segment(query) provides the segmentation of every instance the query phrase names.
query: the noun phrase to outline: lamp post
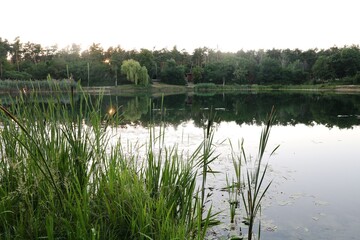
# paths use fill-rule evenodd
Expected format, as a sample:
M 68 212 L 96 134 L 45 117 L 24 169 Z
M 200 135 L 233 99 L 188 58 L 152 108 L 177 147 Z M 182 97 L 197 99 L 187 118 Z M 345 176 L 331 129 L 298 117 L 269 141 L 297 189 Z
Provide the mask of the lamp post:
M 108 64 L 110 68 L 110 69 L 115 71 L 115 86 L 117 86 L 118 80 L 118 73 L 117 75 L 118 68 L 117 61 L 115 60 L 111 60 L 113 59 L 109 58 L 105 60 L 104 63 Z
M 87 62 L 87 75 L 88 79 L 86 80 L 88 80 L 87 85 L 89 87 L 90 71 L 90 64 L 91 63 Z
M 115 86 L 117 86 L 118 81 L 118 77 L 117 73 L 118 69 L 118 65 L 116 64 L 114 68 L 115 70 Z

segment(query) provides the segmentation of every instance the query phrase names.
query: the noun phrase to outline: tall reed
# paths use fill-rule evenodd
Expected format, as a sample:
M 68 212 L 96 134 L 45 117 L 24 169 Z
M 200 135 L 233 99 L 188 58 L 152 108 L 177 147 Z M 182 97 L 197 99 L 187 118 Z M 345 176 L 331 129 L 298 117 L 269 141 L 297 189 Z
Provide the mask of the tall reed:
M 274 123 L 275 119 L 275 112 L 274 108 L 273 108 L 267 118 L 266 123 L 262 131 L 259 143 L 259 147 L 257 157 L 255 161 L 255 165 L 251 165 L 251 161 L 247 158 L 242 144 L 242 156 L 243 156 L 245 165 L 247 166 L 246 170 L 246 174 L 244 182 L 245 184 L 245 189 L 241 191 L 244 207 L 247 215 L 245 219 L 245 223 L 249 226 L 248 231 L 248 240 L 252 239 L 254 235 L 254 230 L 253 230 L 256 218 L 259 212 L 261 213 L 261 203 L 272 182 L 264 183 L 264 179 L 266 175 L 268 167 L 268 162 L 263 166 L 263 158 L 266 148 L 270 134 L 271 128 Z M 261 227 L 261 223 L 260 221 L 258 232 L 258 239 L 260 239 Z M 271 157 L 279 146 L 279 145 L 274 148 L 270 154 Z
M 64 103 L 60 96 L 54 95 L 53 99 L 47 103 L 36 100 L 41 97 L 34 92 L 29 95 L 21 95 L 12 99 L 8 109 L 1 105 L 0 112 L 0 239 L 202 239 L 206 238 L 208 228 L 217 222 L 217 213 L 213 212 L 207 185 L 208 175 L 217 173 L 210 166 L 219 157 L 215 152 L 213 126 L 214 116 L 210 114 L 204 130 L 204 139 L 188 158 L 179 152 L 177 146 L 169 147 L 165 145 L 165 130 L 162 124 L 158 132 L 150 128 L 149 142 L 143 154 L 134 153 L 131 157 L 125 154 L 120 143 L 110 144 L 111 128 L 121 121 L 121 114 L 116 114 L 116 109 L 106 113 L 101 107 L 102 97 L 94 98 L 82 93 L 77 96 L 69 89 L 69 102 Z M 236 182 L 232 182 L 232 195 L 236 189 L 241 189 L 243 202 L 248 218 L 250 240 L 252 235 L 255 218 L 260 210 L 261 201 L 270 185 L 263 186 L 267 165 L 262 170 L 262 160 L 273 120 L 272 113 L 262 133 L 255 171 L 247 169 L 246 174 L 241 174 L 242 163 L 249 164 L 244 151 L 234 164 L 236 171 Z M 246 178 L 240 186 L 241 176 Z
M 8 109 L 1 105 L 0 123 L 0 239 L 37 239 L 41 238 L 60 239 L 204 239 L 207 231 L 207 227 L 216 222 L 210 207 L 205 209 L 205 184 L 197 183 L 197 177 L 202 173 L 202 181 L 206 182 L 206 174 L 210 172 L 209 165 L 214 159 L 210 133 L 188 159 L 178 153 L 176 146 L 169 148 L 161 145 L 156 149 L 153 141 L 140 160 L 136 156 L 124 156 L 121 144 L 110 145 L 109 126 L 121 118 L 120 114 L 106 113 L 101 110 L 101 97 L 95 100 L 85 94 L 80 94 L 79 102 L 75 102 L 74 92 L 69 91 L 71 101 L 64 105 L 56 95 L 53 100 L 47 103 L 35 101 L 39 97 L 35 92 L 28 96 L 21 96 L 13 100 Z M 132 161 L 144 161 L 142 166 L 135 165 Z M 151 141 L 164 138 L 154 135 Z

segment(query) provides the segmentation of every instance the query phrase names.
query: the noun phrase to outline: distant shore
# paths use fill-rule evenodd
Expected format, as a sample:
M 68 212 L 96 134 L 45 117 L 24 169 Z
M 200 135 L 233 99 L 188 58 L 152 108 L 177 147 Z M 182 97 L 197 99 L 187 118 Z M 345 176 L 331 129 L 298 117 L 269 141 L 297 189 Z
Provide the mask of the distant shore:
M 328 84 L 306 85 L 228 85 L 212 85 L 200 88 L 197 88 L 197 85 L 191 84 L 186 86 L 174 85 L 159 83 L 155 83 L 148 86 L 136 86 L 131 84 L 115 86 L 99 86 L 81 87 L 83 92 L 93 95 L 99 94 L 110 95 L 135 95 L 139 94 L 160 95 L 169 95 L 189 93 L 223 93 L 243 91 L 259 92 L 274 91 L 299 92 L 327 92 L 349 94 L 360 94 L 360 85 L 332 85 Z M 25 94 L 27 91 L 31 93 L 31 89 L 22 89 L 14 88 L 0 89 L 0 94 L 4 95 L 7 94 Z M 37 89 L 36 92 L 46 93 L 61 92 L 67 92 L 63 89 L 61 90 Z M 74 88 L 75 91 L 80 90 Z
M 355 94 L 360 94 L 360 85 L 325 85 L 327 84 L 319 85 L 223 85 L 216 85 L 212 88 L 204 89 L 197 91 L 195 85 L 192 84 L 187 86 L 172 85 L 160 83 L 156 83 L 146 87 L 131 85 L 109 86 L 87 87 L 82 88 L 84 92 L 91 94 L 97 94 L 102 93 L 106 95 L 137 94 L 150 94 L 154 95 L 161 94 L 167 95 L 176 94 L 186 93 L 207 92 L 221 93 L 226 92 L 249 91 L 261 92 L 262 91 L 280 91 L 303 92 L 327 92 L 342 93 L 346 94 L 350 93 Z

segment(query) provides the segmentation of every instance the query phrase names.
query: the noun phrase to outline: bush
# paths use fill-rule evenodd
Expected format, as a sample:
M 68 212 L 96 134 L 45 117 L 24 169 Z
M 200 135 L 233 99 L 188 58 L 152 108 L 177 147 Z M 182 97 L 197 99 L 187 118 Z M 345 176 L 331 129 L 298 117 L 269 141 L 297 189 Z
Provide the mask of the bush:
M 15 80 L 19 79 L 22 80 L 30 80 L 32 77 L 32 75 L 28 73 L 24 72 L 12 71 L 6 71 L 4 74 L 4 79 L 8 79 Z
M 356 72 L 358 73 L 354 76 L 353 80 L 353 84 L 360 84 L 360 72 Z
M 197 91 L 207 91 L 212 90 L 217 88 L 216 84 L 212 83 L 198 83 L 200 84 L 196 84 L 194 87 L 194 90 Z
M 342 84 L 353 84 L 353 83 L 355 79 L 356 78 L 351 76 L 347 76 L 341 79 L 341 81 Z

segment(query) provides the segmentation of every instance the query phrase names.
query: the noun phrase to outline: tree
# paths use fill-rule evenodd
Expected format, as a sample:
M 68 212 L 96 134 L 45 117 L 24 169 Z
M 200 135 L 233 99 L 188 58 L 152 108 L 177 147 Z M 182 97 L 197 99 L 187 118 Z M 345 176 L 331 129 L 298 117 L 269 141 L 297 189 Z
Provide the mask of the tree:
M 254 83 L 257 72 L 257 65 L 255 59 L 251 57 L 246 58 L 244 57 L 240 57 L 237 61 L 234 72 L 234 78 L 235 82 L 242 84 L 252 84 Z
M 202 65 L 206 63 L 206 56 L 207 48 L 199 48 L 195 49 L 193 53 L 192 60 L 193 65 L 198 66 L 204 66 Z
M 149 83 L 149 75 L 146 67 L 144 66 L 142 66 L 140 70 L 139 76 L 140 74 L 139 81 L 140 79 L 140 84 L 143 85 L 147 86 Z
M 41 80 L 42 79 L 46 79 L 46 78 L 49 73 L 47 64 L 44 62 L 39 62 L 38 64 L 34 64 L 30 67 L 29 71 L 31 71 L 33 79 L 37 79 Z
M 235 63 L 230 59 L 224 59 L 224 60 L 207 64 L 204 68 L 204 77 L 206 82 L 211 82 L 217 84 L 225 84 L 226 82 L 233 81 L 234 77 Z
M 317 49 L 309 49 L 309 50 L 302 52 L 301 57 L 302 60 L 304 65 L 304 70 L 308 72 L 310 72 L 317 58 Z
M 185 77 L 185 71 L 183 65 L 177 65 L 174 59 L 171 59 L 167 61 L 163 70 L 161 74 L 161 78 L 162 82 L 170 84 L 179 85 L 184 85 L 186 84 Z
M 0 79 L 3 78 L 4 68 L 7 62 L 7 55 L 10 49 L 10 45 L 7 40 L 5 40 L 3 41 L 1 37 L 0 39 Z
M 157 73 L 156 72 L 156 64 L 154 60 L 154 56 L 152 52 L 149 50 L 145 49 L 141 49 L 139 54 L 137 55 L 137 59 L 139 62 L 141 66 L 145 66 L 147 70 L 152 78 L 155 78 Z
M 67 48 L 61 49 L 58 53 L 58 55 L 62 57 L 67 62 L 74 62 L 79 60 L 80 58 L 80 53 L 81 49 L 80 45 L 74 43 L 70 46 L 65 47 Z M 86 51 L 85 53 L 87 53 Z
M 108 49 L 105 53 L 105 61 L 108 61 L 110 65 L 111 69 L 111 70 L 115 75 L 115 86 L 117 86 L 118 80 L 118 69 L 121 68 L 121 65 L 124 60 L 125 60 L 125 56 L 126 52 L 119 46 L 118 46 L 114 48 L 112 47 L 108 48 Z
M 358 47 L 354 46 L 353 47 L 341 49 L 341 64 L 343 69 L 343 73 L 345 75 L 341 77 L 349 76 L 353 76 L 356 75 L 359 70 L 360 72 L 360 51 Z
M 164 49 L 158 50 L 153 51 L 154 59 L 154 60 L 156 64 L 156 77 L 158 77 L 160 71 L 162 71 L 165 66 L 166 62 L 166 61 L 171 59 L 171 51 L 170 53 L 167 49 L 163 48 Z
M 320 56 L 316 61 L 313 66 L 312 70 L 315 77 L 322 80 L 328 80 L 334 78 L 335 74 L 334 70 L 330 68 L 330 62 L 329 57 L 325 56 Z
M 304 66 L 304 65 L 299 59 L 291 63 L 285 68 L 283 68 L 282 77 L 283 83 L 288 84 L 300 84 L 306 81 L 306 75 L 304 71 L 303 72 Z
M 22 48 L 22 44 L 19 37 L 16 37 L 13 44 L 9 45 L 11 46 L 10 50 L 11 58 L 11 62 L 17 66 L 17 71 L 20 71 L 21 52 Z
M 178 51 L 177 46 L 174 46 L 171 52 L 170 52 L 172 60 L 173 58 L 177 64 L 183 64 L 182 61 L 182 54 Z
M 272 59 L 279 61 L 281 61 L 282 57 L 282 53 L 281 50 L 273 48 L 272 50 L 267 50 L 266 52 L 266 56 Z
M 24 61 L 28 61 L 33 63 L 35 64 L 39 63 L 43 54 L 43 50 L 40 44 L 36 44 L 28 42 L 24 44 L 23 49 L 23 55 Z
M 100 44 L 98 42 L 97 44 L 93 43 L 90 47 L 89 50 L 85 51 L 82 53 L 82 57 L 83 57 L 93 62 L 98 61 L 103 61 L 105 60 L 104 57 L 105 56 L 104 51 Z
M 128 59 L 130 60 L 124 60 L 121 66 L 121 72 L 126 75 L 126 78 L 130 81 L 135 83 L 135 85 L 141 84 L 142 85 L 148 85 L 149 83 L 149 78 L 146 67 L 145 66 L 141 67 L 140 63 L 132 59 Z
M 55 58 L 49 62 L 48 71 L 49 74 L 55 79 L 62 79 L 67 77 L 66 65 L 66 61 L 61 57 L 57 57 Z
M 44 53 L 42 60 L 43 61 L 49 61 L 51 60 L 57 55 L 58 49 L 57 45 L 52 45 L 54 46 L 46 47 L 45 47 L 43 51 Z
M 203 68 L 199 66 L 195 66 L 192 70 L 193 78 L 193 80 L 195 84 L 203 82 L 203 76 L 204 70 Z
M 267 83 L 271 83 L 280 82 L 281 80 L 281 75 L 282 69 L 279 61 L 275 60 L 271 58 L 265 57 L 260 63 L 260 67 L 259 78 L 260 82 Z

